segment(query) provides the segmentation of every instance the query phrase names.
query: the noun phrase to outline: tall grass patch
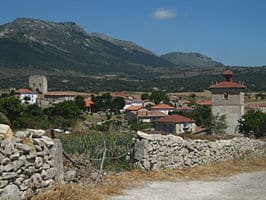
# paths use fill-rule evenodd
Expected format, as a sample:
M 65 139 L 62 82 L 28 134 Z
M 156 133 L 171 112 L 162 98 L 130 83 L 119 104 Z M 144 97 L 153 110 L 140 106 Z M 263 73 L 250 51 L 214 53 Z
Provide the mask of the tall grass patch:
M 96 132 L 98 133 L 86 134 L 76 134 L 60 136 L 64 151 L 68 154 L 76 154 L 85 156 L 89 158 L 94 166 L 98 167 L 102 159 L 105 150 L 106 148 L 105 169 L 115 171 L 120 171 L 132 169 L 133 165 L 131 164 L 129 152 L 131 151 L 133 143 L 132 138 L 133 140 L 133 135 L 129 134 L 107 134 Z

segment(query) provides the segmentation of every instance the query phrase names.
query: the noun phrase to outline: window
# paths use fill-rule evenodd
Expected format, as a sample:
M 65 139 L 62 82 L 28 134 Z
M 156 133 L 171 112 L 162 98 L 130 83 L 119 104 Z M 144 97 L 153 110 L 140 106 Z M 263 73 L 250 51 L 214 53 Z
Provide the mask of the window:
M 228 100 L 229 98 L 229 92 L 227 91 L 225 92 L 224 93 L 224 98 L 222 99 Z

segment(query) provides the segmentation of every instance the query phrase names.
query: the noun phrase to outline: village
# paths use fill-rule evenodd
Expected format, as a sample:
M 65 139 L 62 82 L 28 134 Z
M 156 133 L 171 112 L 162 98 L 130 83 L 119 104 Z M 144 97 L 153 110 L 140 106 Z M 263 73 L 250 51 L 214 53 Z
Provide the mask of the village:
M 30 75 L 28 88 L 9 90 L 2 94 L 0 100 L 0 114 L 1 167 L 0 192 L 10 199 L 29 199 L 54 183 L 60 182 L 90 185 L 104 181 L 106 174 L 117 172 L 120 173 L 138 169 L 150 171 L 164 169 L 179 169 L 245 157 L 260 157 L 265 155 L 265 125 L 263 117 L 266 111 L 266 106 L 262 97 L 252 102 L 249 96 L 245 95 L 246 87 L 243 82 L 233 82 L 233 71 L 228 69 L 223 72 L 223 81 L 210 84 L 207 92 L 178 94 L 161 91 L 153 91 L 149 93 L 127 92 L 104 92 L 96 94 L 64 91 L 49 91 L 47 78 L 42 75 Z
M 264 140 L 254 140 L 254 138 L 264 138 L 264 122 L 257 125 L 262 127 L 261 132 L 257 131 L 250 135 L 251 131 L 246 129 L 246 123 L 251 119 L 243 120 L 243 116 L 250 114 L 266 113 L 266 104 L 262 101 L 245 103 L 245 99 L 249 99 L 244 93 L 246 86 L 241 82 L 233 82 L 233 72 L 227 68 L 221 76 L 221 81 L 210 85 L 208 91 L 200 94 L 190 93 L 180 95 L 161 91 L 154 91 L 150 93 L 137 93 L 117 92 L 92 94 L 63 91 L 49 91 L 47 78 L 42 75 L 34 75 L 29 77 L 29 87 L 9 91 L 0 97 L 1 122 L 0 129 L 1 149 L 1 163 L 0 168 L 3 176 L 0 180 L 0 193 L 10 199 L 28 199 L 56 182 L 60 182 L 90 185 L 103 181 L 107 173 L 130 171 L 136 168 L 149 171 L 164 169 L 179 169 L 211 163 L 245 157 L 264 157 L 266 149 Z
M 221 82 L 211 83 L 208 89 L 201 93 L 167 93 L 163 91 L 153 91 L 145 93 L 135 92 L 116 92 L 84 93 L 72 91 L 49 91 L 47 78 L 43 75 L 31 75 L 29 79 L 27 88 L 4 90 L 0 99 L 0 117 L 1 165 L 0 192 L 4 199 L 21 200 L 31 199 L 35 195 L 58 182 L 68 184 L 99 185 L 105 182 L 106 177 L 113 173 L 129 172 L 136 169 L 149 171 L 165 169 L 181 169 L 240 158 L 261 157 L 265 156 L 265 124 L 266 104 L 262 93 L 253 94 L 245 94 L 246 88 L 243 82 L 234 82 L 233 77 L 233 71 L 226 69 L 221 76 Z
M 14 0 L 2 2 L 0 8 L 0 190 L 0 200 L 266 200 L 266 48 L 265 37 L 266 1 L 234 0 L 212 1 L 185 0 L 127 1 L 122 0 L 110 1 L 63 0 L 29 1 Z
M 195 93 L 180 94 L 168 93 L 161 91 L 154 91 L 149 93 L 129 92 L 115 92 L 107 93 L 101 92 L 97 94 L 63 91 L 49 91 L 47 78 L 43 75 L 33 75 L 29 77 L 28 88 L 15 89 L 11 90 L 6 90 L 2 96 L 8 95 L 7 93 L 13 92 L 18 97 L 22 104 L 29 105 L 38 105 L 41 109 L 46 109 L 55 105 L 68 101 L 74 101 L 77 97 L 81 99 L 82 115 L 86 116 L 82 123 L 83 130 L 92 128 L 95 125 L 99 125 L 106 121 L 106 116 L 112 115 L 118 115 L 122 124 L 138 124 L 137 128 L 141 130 L 145 129 L 155 133 L 167 134 L 171 133 L 176 134 L 190 133 L 194 134 L 203 133 L 210 133 L 210 128 L 208 125 L 204 127 L 204 121 L 210 120 L 210 113 L 219 118 L 224 115 L 224 128 L 217 131 L 225 134 L 234 135 L 238 134 L 238 120 L 249 110 L 259 110 L 266 113 L 266 103 L 263 101 L 251 101 L 244 93 L 245 87 L 243 83 L 233 82 L 232 78 L 234 73 L 230 70 L 223 71 L 224 81 L 210 85 L 204 93 L 196 95 Z M 62 132 L 64 127 L 52 127 L 58 132 Z M 117 105 L 111 106 L 111 99 L 117 101 Z M 199 115 L 205 115 L 205 119 L 199 119 Z M 42 128 L 40 127 L 30 127 L 33 128 Z M 74 127 L 67 127 L 71 129 Z M 201 112 L 197 114 L 193 113 Z

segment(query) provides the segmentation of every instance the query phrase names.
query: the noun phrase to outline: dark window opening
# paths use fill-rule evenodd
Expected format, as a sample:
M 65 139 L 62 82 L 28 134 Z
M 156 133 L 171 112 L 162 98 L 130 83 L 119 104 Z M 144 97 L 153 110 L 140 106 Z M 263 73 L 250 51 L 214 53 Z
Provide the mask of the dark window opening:
M 224 92 L 224 99 L 228 100 L 229 96 L 229 92 Z

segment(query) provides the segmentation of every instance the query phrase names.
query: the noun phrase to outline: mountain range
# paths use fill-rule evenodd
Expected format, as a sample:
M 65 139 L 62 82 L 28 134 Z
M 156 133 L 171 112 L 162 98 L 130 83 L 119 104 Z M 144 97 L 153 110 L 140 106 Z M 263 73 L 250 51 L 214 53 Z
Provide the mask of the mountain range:
M 155 81 L 159 81 L 166 78 L 171 79 L 192 77 L 206 74 L 211 75 L 217 75 L 224 69 L 224 65 L 198 53 L 191 53 L 173 52 L 160 56 L 132 42 L 112 38 L 103 34 L 97 33 L 88 33 L 75 23 L 73 22 L 56 23 L 37 19 L 25 18 L 19 18 L 11 22 L 0 26 L 0 63 L 1 87 L 6 87 L 12 85 L 19 87 L 25 85 L 27 76 L 31 74 L 41 73 L 47 75 L 52 89 L 75 89 L 84 90 L 96 88 L 105 89 L 106 82 L 111 81 L 115 89 L 120 89 L 114 85 L 118 85 L 124 82 L 131 87 L 125 89 L 135 88 L 136 82 Z M 150 84 L 149 89 L 157 86 Z

